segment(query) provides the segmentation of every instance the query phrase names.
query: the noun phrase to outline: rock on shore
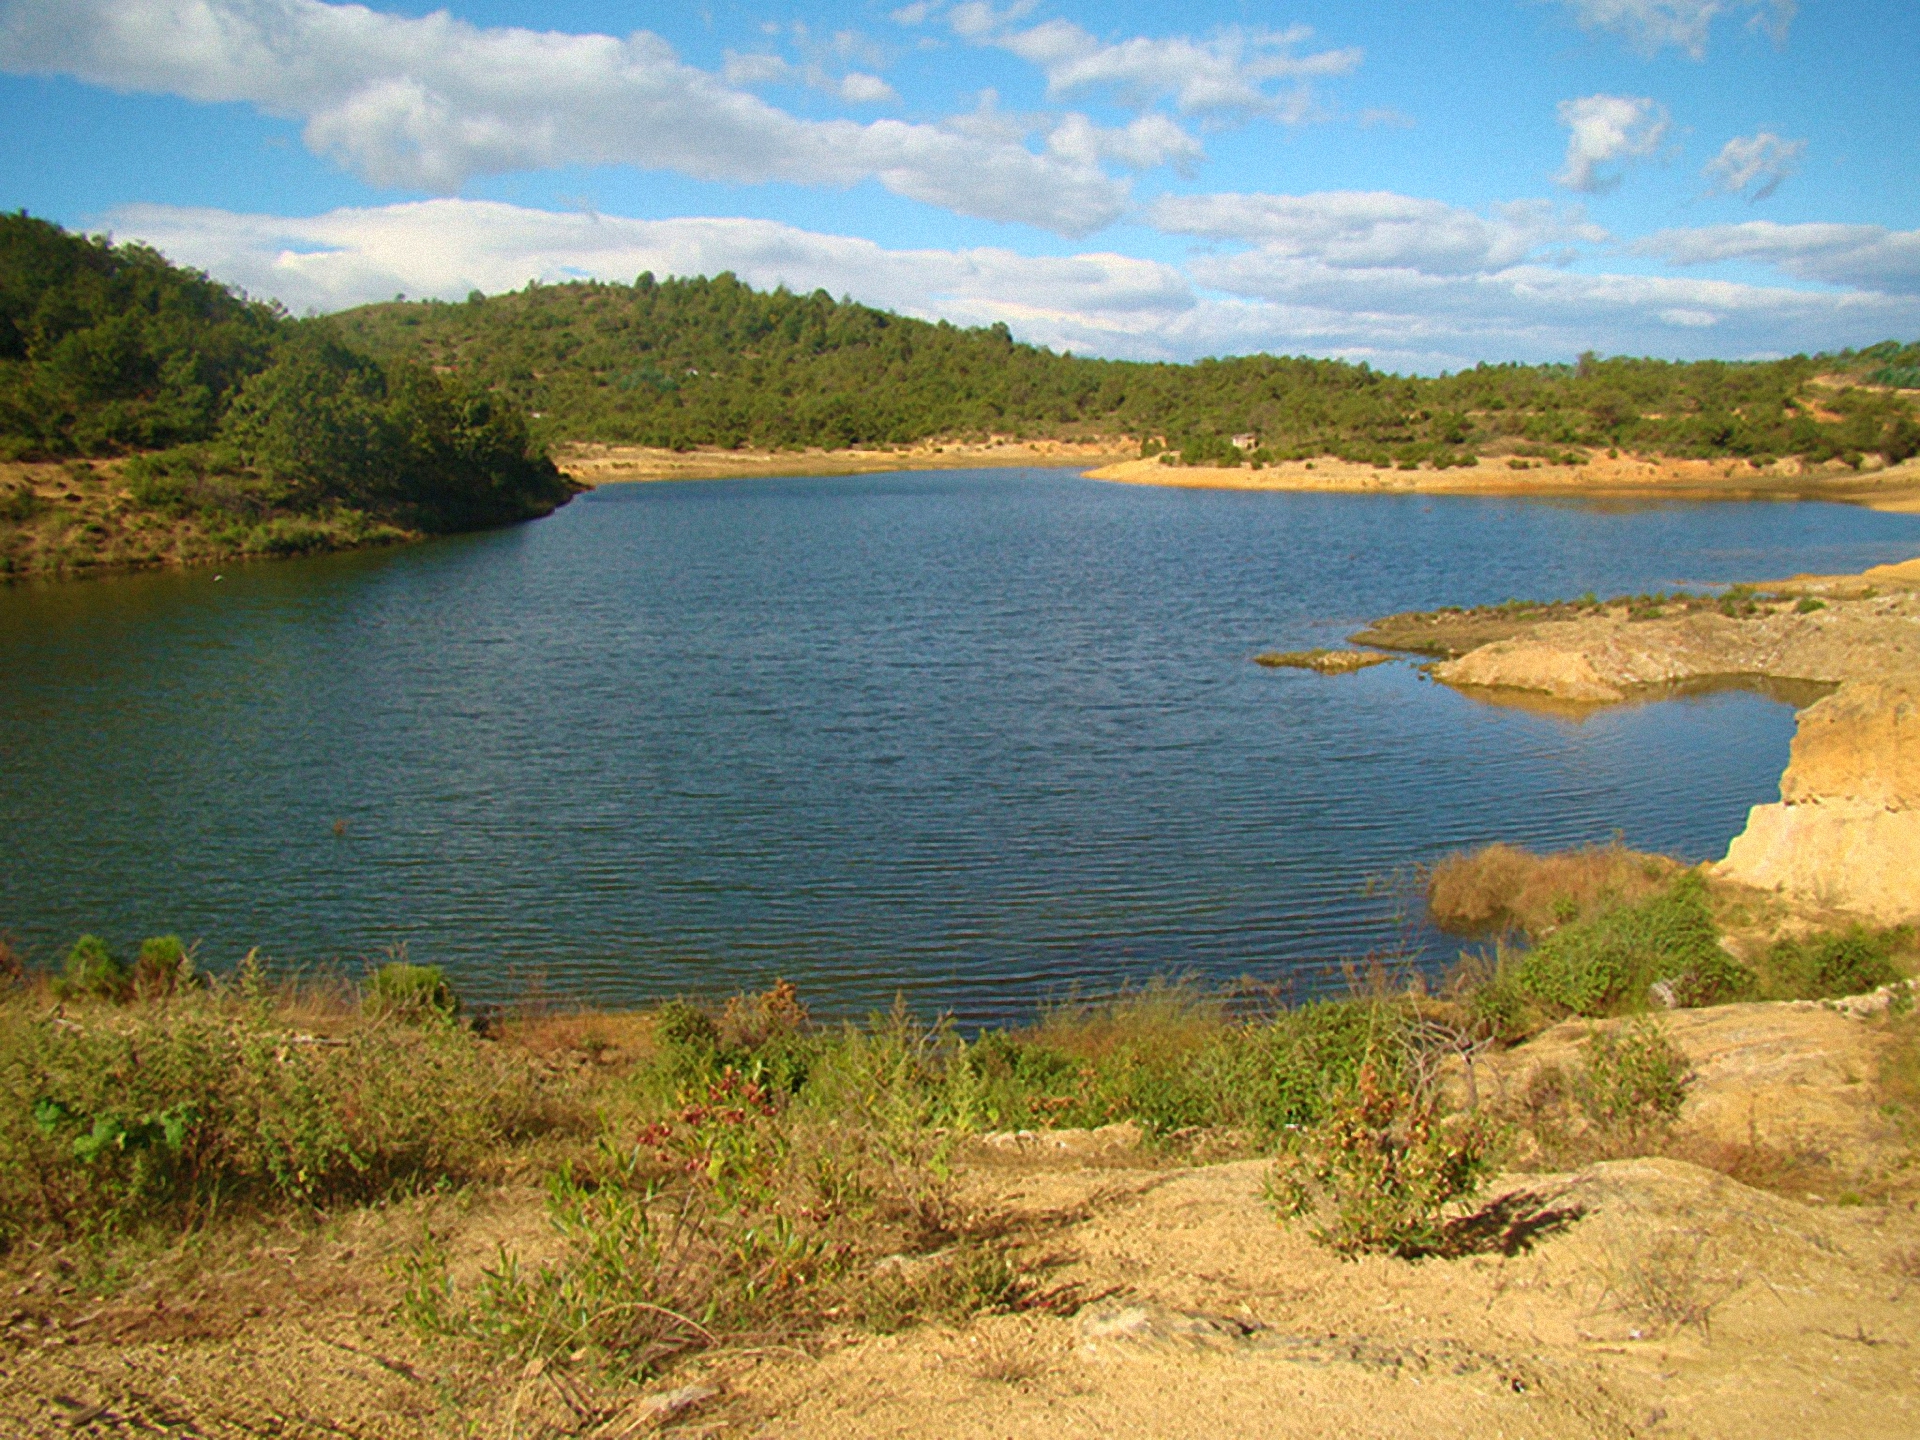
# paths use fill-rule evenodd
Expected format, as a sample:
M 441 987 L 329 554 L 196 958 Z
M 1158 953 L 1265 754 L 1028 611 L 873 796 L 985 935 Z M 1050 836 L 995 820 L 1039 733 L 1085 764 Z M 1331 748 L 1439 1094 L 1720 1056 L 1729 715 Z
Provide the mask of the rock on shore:
M 1454 686 L 1532 691 L 1565 701 L 1611 703 L 1630 698 L 1635 691 L 1711 679 L 1749 676 L 1839 684 L 1857 678 L 1920 672 L 1920 594 L 1908 593 L 1825 603 L 1827 607 L 1804 614 L 1789 604 L 1744 619 L 1700 611 L 1669 619 L 1639 620 L 1610 615 L 1541 624 L 1516 637 L 1485 645 L 1435 666 L 1435 677 Z
M 1747 824 L 1715 871 L 1723 877 L 1861 914 L 1885 924 L 1920 919 L 1920 679 L 1892 681 L 1855 680 L 1802 712 L 1778 803 L 1753 807 Z

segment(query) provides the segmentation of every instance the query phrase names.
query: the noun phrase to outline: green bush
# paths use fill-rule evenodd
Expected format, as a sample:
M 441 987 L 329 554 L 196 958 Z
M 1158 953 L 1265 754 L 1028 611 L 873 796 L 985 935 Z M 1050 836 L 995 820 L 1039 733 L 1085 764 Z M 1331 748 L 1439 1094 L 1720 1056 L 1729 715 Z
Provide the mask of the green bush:
M 55 994 L 63 999 L 89 998 L 115 1001 L 123 999 L 130 993 L 131 983 L 127 967 L 111 951 L 105 941 L 91 933 L 80 937 L 67 954 L 61 974 L 54 982 Z
M 1276 1162 L 1268 1197 L 1283 1217 L 1308 1219 L 1314 1238 L 1347 1258 L 1373 1252 L 1413 1257 L 1444 1249 L 1448 1207 L 1477 1193 L 1493 1165 L 1494 1130 L 1476 1115 L 1443 1115 L 1437 1095 L 1369 1062 L 1337 1096 L 1323 1119 L 1293 1137 Z
M 1688 872 L 1663 891 L 1640 903 L 1620 906 L 1554 931 L 1533 948 L 1516 954 L 1511 961 L 1511 981 L 1525 996 L 1556 1013 L 1603 1016 L 1644 1007 L 1651 985 L 1664 984 L 1674 1004 L 1689 1006 L 1717 1004 L 1751 994 L 1757 988 L 1757 976 L 1722 951 L 1701 875 Z
M 1777 998 L 1822 999 L 1862 994 L 1903 978 L 1891 956 L 1912 946 L 1913 933 L 1903 927 L 1875 933 L 1855 924 L 1846 931 L 1777 942 L 1768 950 L 1763 966 L 1768 973 L 1768 990 Z
M 363 1009 L 371 1016 L 413 1020 L 450 1017 L 458 1011 L 458 1001 L 441 967 L 414 964 L 401 959 L 381 965 L 369 975 L 364 988 Z
M 149 937 L 143 942 L 129 977 L 131 992 L 141 998 L 161 998 L 188 989 L 198 982 L 190 952 L 177 935 Z
M 1692 1078 L 1687 1059 L 1652 1019 L 1641 1018 L 1613 1032 L 1589 1031 L 1583 1070 L 1574 1084 L 1576 1099 L 1589 1120 L 1604 1131 L 1638 1136 L 1664 1127 L 1677 1116 Z

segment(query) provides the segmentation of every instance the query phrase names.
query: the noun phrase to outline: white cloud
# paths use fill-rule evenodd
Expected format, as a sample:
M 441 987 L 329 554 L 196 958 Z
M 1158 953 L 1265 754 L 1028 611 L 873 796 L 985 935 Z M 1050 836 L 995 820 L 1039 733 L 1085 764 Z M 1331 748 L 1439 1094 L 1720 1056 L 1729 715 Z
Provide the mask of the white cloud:
M 1765 199 L 1776 191 L 1782 182 L 1797 170 L 1807 142 L 1803 140 L 1785 140 L 1770 131 L 1761 131 L 1751 137 L 1737 137 L 1727 142 L 1717 157 L 1706 165 L 1702 172 L 1709 180 L 1711 193 L 1722 194 L 1744 193 L 1751 202 Z
M 1603 173 L 1600 167 L 1617 162 L 1628 163 L 1656 153 L 1670 125 L 1667 109 L 1651 99 L 1598 94 L 1559 103 L 1558 112 L 1561 123 L 1571 131 L 1565 161 L 1555 183 L 1585 193 L 1601 193 L 1619 185 L 1620 172 Z
M 1596 243 L 1608 237 L 1579 212 L 1542 201 L 1517 201 L 1495 207 L 1489 216 L 1438 201 L 1384 192 L 1326 192 L 1297 196 L 1270 194 L 1217 194 L 1162 198 L 1147 208 L 1146 219 L 1162 231 L 1250 242 L 1271 256 L 1308 259 L 1336 269 L 1406 269 L 1437 275 L 1481 273 L 1505 269 L 1534 258 L 1563 259 L 1566 246 L 1578 242 Z
M 888 103 L 898 99 L 898 95 L 890 84 L 880 77 L 861 72 L 850 72 L 840 78 L 836 91 L 845 102 L 853 104 Z
M 1797 8 L 1796 0 L 1562 0 L 1579 24 L 1588 29 L 1611 31 L 1624 37 L 1633 48 L 1649 56 L 1670 45 L 1697 59 L 1704 57 L 1711 26 L 1720 15 L 1746 12 L 1750 23 L 1767 31 L 1777 43 L 1783 43 Z
M 1146 170 L 1169 165 L 1188 172 L 1206 157 L 1200 143 L 1168 117 L 1154 113 L 1139 116 L 1123 127 L 1100 127 L 1081 114 L 1070 113 L 1047 135 L 1048 150 L 1062 158 L 1087 167 L 1106 160 L 1131 169 Z
M 1920 295 L 1920 230 L 1894 231 L 1882 226 L 1814 223 L 1794 224 L 1754 221 L 1741 224 L 1660 231 L 1635 243 L 1631 250 L 1681 267 L 1743 261 L 1768 264 L 1797 279 L 1892 294 Z
M 1274 114 L 1298 121 L 1312 108 L 1305 83 L 1313 78 L 1345 74 L 1358 67 L 1364 57 L 1358 48 L 1344 48 L 1301 55 L 1294 52 L 1312 33 L 1301 25 L 1282 31 L 1228 27 L 1201 41 L 1189 37 L 1137 38 L 1105 44 L 1077 25 L 1057 18 L 1023 30 L 1007 29 L 1017 11 L 997 12 L 977 1 L 955 8 L 948 20 L 961 37 L 1002 47 L 1043 70 L 1051 97 L 1058 99 L 1093 89 L 1106 89 L 1139 108 L 1166 99 L 1188 114 Z M 1268 88 L 1276 81 L 1293 82 L 1277 94 Z
M 795 68 L 785 59 L 775 54 L 759 52 L 743 53 L 729 51 L 725 54 L 722 75 L 727 84 L 741 87 L 789 82 L 795 77 Z
M 59 73 L 122 90 L 171 93 L 202 101 L 250 103 L 271 114 L 303 118 L 308 147 L 381 185 L 451 193 L 474 175 L 573 164 L 624 163 L 722 181 L 847 186 L 872 177 L 897 194 L 968 214 L 1080 234 L 1102 227 L 1124 210 L 1128 186 L 1095 168 L 925 123 L 802 120 L 679 60 L 664 40 L 642 31 L 625 38 L 472 26 L 440 11 L 416 19 L 315 0 L 14 0 L 0 11 L 0 68 L 17 73 Z M 884 96 L 877 76 L 851 76 L 840 82 L 842 98 L 866 103 Z M 741 56 L 734 69 L 767 73 L 767 60 Z
M 638 220 L 537 211 L 491 202 L 437 200 L 293 218 L 152 206 L 127 207 L 109 217 L 116 231 L 297 309 L 330 309 L 400 293 L 448 298 L 515 288 L 528 281 L 733 272 L 759 287 L 821 288 L 907 313 L 973 325 L 1005 320 L 1020 338 L 1082 353 L 1163 360 L 1257 351 L 1337 356 L 1400 369 L 1438 370 L 1486 361 L 1566 359 L 1584 350 L 1691 358 L 1834 348 L 1920 332 L 1920 295 L 1814 292 L 1686 277 L 1586 274 L 1522 262 L 1501 270 L 1421 270 L 1403 262 L 1369 267 L 1333 242 L 1195 258 L 1184 269 L 1114 253 L 1032 258 L 998 248 L 891 250 L 864 239 L 814 233 L 770 221 L 733 219 Z
M 1563 359 L 1585 350 L 1677 358 L 1734 357 L 1863 344 L 1920 328 L 1920 298 L 1797 290 L 1685 277 L 1582 273 L 1527 264 L 1485 274 L 1437 275 L 1406 269 L 1350 269 L 1262 250 L 1229 257 L 1196 259 L 1188 268 L 1197 285 L 1263 304 L 1269 317 L 1283 317 L 1289 330 L 1322 336 L 1325 354 L 1341 341 L 1426 354 L 1451 367 L 1487 359 Z

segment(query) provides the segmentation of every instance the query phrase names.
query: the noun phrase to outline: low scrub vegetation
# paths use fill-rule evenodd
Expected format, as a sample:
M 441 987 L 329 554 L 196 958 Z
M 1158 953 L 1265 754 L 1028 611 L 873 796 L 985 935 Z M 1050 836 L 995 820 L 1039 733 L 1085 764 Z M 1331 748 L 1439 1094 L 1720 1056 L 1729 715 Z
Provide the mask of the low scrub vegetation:
M 1268 1196 L 1282 1217 L 1307 1219 L 1315 1238 L 1345 1257 L 1378 1251 L 1410 1258 L 1447 1249 L 1450 1207 L 1477 1194 L 1493 1166 L 1499 1134 L 1483 1113 L 1447 1113 L 1437 1086 L 1409 1076 L 1402 1068 L 1368 1063 L 1337 1093 L 1321 1119 L 1287 1139 L 1272 1176 Z
M 209 974 L 177 936 L 125 948 L 85 935 L 43 973 L 0 948 L 0 1255 L 127 1254 L 160 1238 L 243 1222 L 305 1225 L 349 1208 L 471 1186 L 539 1185 L 546 1227 L 476 1264 L 440 1219 L 400 1261 L 395 1279 L 410 1323 L 486 1367 L 542 1361 L 631 1379 L 713 1344 L 759 1343 L 849 1324 L 877 1331 L 984 1312 L 1074 1304 L 1048 1277 L 1048 1260 L 967 1199 L 954 1178 L 972 1137 L 980 1132 L 1132 1124 L 1151 1154 L 1275 1154 L 1271 1203 L 1339 1254 L 1449 1254 L 1485 1239 L 1471 1207 L 1502 1159 L 1547 1166 L 1668 1150 L 1691 1072 L 1647 1010 L 1733 995 L 1850 993 L 1901 972 L 1912 940 L 1905 932 L 1851 931 L 1780 942 L 1743 964 L 1721 949 L 1710 897 L 1698 875 L 1615 851 L 1584 852 L 1564 868 L 1579 884 L 1571 910 L 1540 894 L 1542 865 L 1519 865 L 1517 894 L 1487 893 L 1488 911 L 1537 921 L 1439 996 L 1384 985 L 1341 999 L 1255 1014 L 1214 995 L 1170 985 L 1046 1011 L 1031 1025 L 970 1036 L 897 1007 L 857 1024 L 818 1024 L 789 984 L 713 1006 L 682 1000 L 635 1014 L 468 1013 L 439 969 L 397 956 L 354 981 L 269 984 L 254 956 L 231 974 Z M 1479 1100 L 1472 1081 L 1475 1055 L 1566 1015 L 1637 1015 L 1594 1025 L 1573 1061 L 1536 1073 L 1525 1096 Z M 1772 1174 L 1757 1150 L 1716 1164 Z
M 1492 953 L 1464 957 L 1453 979 L 1452 993 L 1480 1024 L 1511 1040 L 1570 1016 L 1600 1017 L 1745 1000 L 1828 999 L 1866 993 L 1911 974 L 1917 941 L 1908 927 L 1873 930 L 1861 927 L 1784 939 L 1737 957 L 1728 944 L 1705 876 L 1664 857 L 1637 854 L 1614 844 L 1542 856 L 1500 844 L 1442 859 L 1427 875 L 1429 913 L 1447 929 L 1495 934 Z

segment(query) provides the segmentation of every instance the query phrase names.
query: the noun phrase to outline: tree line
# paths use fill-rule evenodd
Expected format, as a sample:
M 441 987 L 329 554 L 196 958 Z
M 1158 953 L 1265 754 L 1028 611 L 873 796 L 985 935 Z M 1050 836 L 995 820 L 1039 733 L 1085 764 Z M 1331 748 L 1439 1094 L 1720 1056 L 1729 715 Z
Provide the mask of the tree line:
M 458 302 L 394 301 L 337 316 L 341 333 L 379 357 L 415 360 L 470 379 L 536 414 L 535 433 L 556 440 L 589 440 L 668 447 L 787 448 L 901 444 L 972 433 L 1133 436 L 1197 462 L 1242 459 L 1233 437 L 1252 436 L 1262 459 L 1338 457 L 1369 463 L 1464 463 L 1480 450 L 1550 454 L 1567 446 L 1614 447 L 1684 457 L 1858 459 L 1871 452 L 1894 462 L 1920 452 L 1914 402 L 1889 387 L 1920 382 L 1920 344 L 1886 343 L 1866 350 L 1756 362 L 1679 362 L 1586 355 L 1573 364 L 1487 364 L 1439 377 L 1394 376 L 1362 364 L 1265 354 L 1180 364 L 1095 360 L 1016 342 L 1004 324 L 970 329 L 905 317 L 827 295 L 756 290 L 726 273 L 707 278 L 530 285 L 519 292 Z

